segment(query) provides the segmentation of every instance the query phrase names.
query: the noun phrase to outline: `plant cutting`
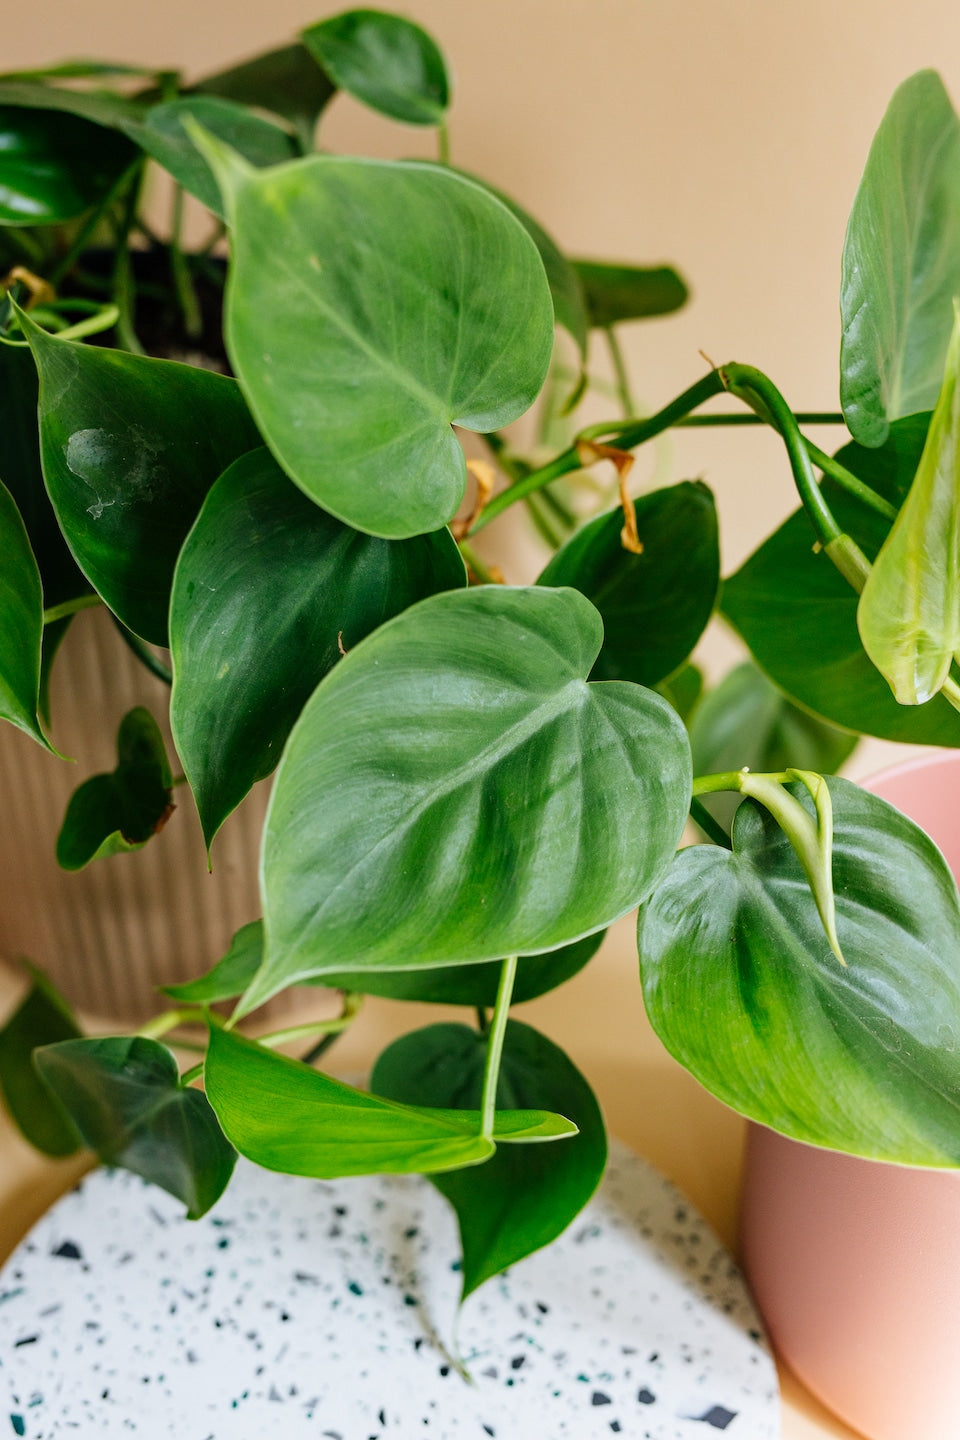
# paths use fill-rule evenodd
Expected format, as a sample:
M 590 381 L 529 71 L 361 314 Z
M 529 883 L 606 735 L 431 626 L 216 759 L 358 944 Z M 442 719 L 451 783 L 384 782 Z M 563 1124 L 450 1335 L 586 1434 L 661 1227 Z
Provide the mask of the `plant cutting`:
M 118 716 L 117 768 L 81 782 L 62 821 L 57 856 L 66 868 L 124 864 L 123 851 L 175 843 L 182 810 L 195 803 L 212 865 L 222 824 L 263 777 L 275 777 L 260 851 L 262 916 L 134 1035 L 89 1037 L 40 972 L 0 1035 L 0 1084 L 26 1136 L 52 1155 L 84 1147 L 170 1190 L 198 1217 L 222 1194 L 238 1152 L 264 1167 L 322 1178 L 380 1172 L 427 1174 L 455 1207 L 463 1245 L 463 1295 L 560 1234 L 589 1199 L 606 1162 L 603 1122 L 588 1083 L 558 1046 L 509 1012 L 581 970 L 613 921 L 639 906 L 639 951 L 646 1010 L 666 1046 L 726 1103 L 787 1135 L 862 1156 L 941 1168 L 960 1166 L 959 1061 L 942 1028 L 960 1022 L 957 888 L 934 842 L 884 800 L 832 775 L 860 733 L 948 746 L 958 744 L 956 518 L 960 125 L 937 77 L 924 71 L 900 88 L 877 135 L 853 210 L 844 257 L 841 413 L 796 412 L 769 377 L 744 362 L 712 367 L 652 415 L 636 415 L 616 327 L 682 303 L 685 287 L 673 271 L 570 260 L 517 202 L 455 167 L 447 134 L 450 80 L 436 43 L 409 20 L 362 9 L 308 27 L 295 44 L 191 85 L 175 74 L 82 62 L 0 79 L 4 149 L 0 250 L 7 273 L 0 355 L 9 420 L 1 441 L 0 713 L 60 766 L 46 683 L 78 610 L 103 605 L 142 662 L 170 681 L 171 757 L 148 710 Z M 632 452 L 675 425 L 744 422 L 773 427 L 801 506 L 720 591 L 716 511 L 707 486 L 685 481 L 634 497 L 629 486 Z M 383 1052 L 365 1090 L 342 1083 L 317 1064 L 368 994 L 463 1005 L 466 1021 L 414 1030 Z M 437 161 L 375 161 L 322 150 L 324 110 L 342 90 L 399 122 L 437 131 Z M 475 543 L 492 519 L 522 502 L 555 552 L 533 586 L 507 586 Z M 689 658 L 719 601 L 755 658 L 704 698 Z M 343 997 L 338 1018 L 263 1034 L 257 1009 L 298 985 L 331 987 Z M 180 311 L 183 341 L 204 341 L 224 372 L 148 352 L 141 321 L 158 295 Z M 146 165 L 160 165 L 176 184 L 170 239 L 158 241 L 140 202 Z M 609 420 L 579 423 L 601 333 L 616 375 Z M 181 243 L 184 193 L 210 210 L 210 241 L 192 252 Z M 505 429 L 537 404 L 546 459 L 522 449 Z M 830 457 L 803 434 L 812 420 L 845 422 L 853 438 Z M 460 436 L 473 432 L 488 458 L 466 460 Z M 678 849 L 689 816 L 705 842 Z

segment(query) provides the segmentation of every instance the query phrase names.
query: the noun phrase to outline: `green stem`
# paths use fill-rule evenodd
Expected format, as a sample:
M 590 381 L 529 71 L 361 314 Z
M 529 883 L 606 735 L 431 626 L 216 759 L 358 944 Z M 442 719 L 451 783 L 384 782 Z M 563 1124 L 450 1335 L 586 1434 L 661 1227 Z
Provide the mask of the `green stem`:
M 167 685 L 172 685 L 172 672 L 152 651 L 148 645 L 131 631 L 111 612 L 111 619 L 127 646 L 148 670 Z
M 703 832 L 716 844 L 728 850 L 732 849 L 731 838 L 702 802 L 696 798 L 692 798 L 689 811 L 691 817 Z
M 636 406 L 632 397 L 628 373 L 619 340 L 612 326 L 605 326 L 604 333 L 610 354 L 614 372 L 617 395 L 626 418 L 635 414 Z
M 545 512 L 543 501 L 547 491 L 529 495 L 524 502 L 531 518 L 538 533 L 548 546 L 555 551 L 559 549 L 563 542 L 563 537 L 555 527 L 555 518 Z
M 189 338 L 196 339 L 203 333 L 203 321 L 200 305 L 188 263 L 182 247 L 182 236 L 184 201 L 183 187 L 176 185 L 174 193 L 170 248 L 171 269 L 176 293 L 183 317 L 185 332 Z
M 94 592 L 71 600 L 62 602 L 43 611 L 43 624 L 48 625 L 72 615 L 82 610 L 95 607 L 103 604 L 101 597 Z
M 143 167 L 143 158 L 139 157 L 122 173 L 103 199 L 88 216 L 77 232 L 69 248 L 47 278 L 51 286 L 56 290 L 86 247 L 97 227 L 128 186 L 134 185 L 138 173 Z
M 460 540 L 459 547 L 462 557 L 473 572 L 483 584 L 492 584 L 497 583 L 494 577 L 485 563 L 473 547 L 465 540 Z
M 301 1057 L 301 1063 L 308 1065 L 313 1065 L 334 1045 L 342 1032 L 334 1032 L 325 1035 Z
M 510 956 L 503 961 L 493 1017 L 487 1038 L 487 1052 L 485 1064 L 481 1108 L 481 1136 L 486 1139 L 492 1139 L 495 1125 L 496 1099 L 502 1051 L 518 960 L 518 956 Z
M 169 1009 L 143 1025 L 137 1032 L 138 1037 L 158 1039 L 176 1028 L 188 1024 L 206 1024 L 206 1016 L 204 1011 L 195 1007 Z
M 678 427 L 689 428 L 698 428 L 732 426 L 754 426 L 768 423 L 764 418 L 756 414 L 728 414 L 724 413 L 710 416 L 692 416 L 678 422 Z M 845 424 L 845 418 L 841 412 L 799 412 L 794 412 L 794 416 L 799 424 L 815 425 L 820 424 Z
M 134 303 L 135 291 L 129 242 L 130 233 L 134 225 L 144 164 L 142 158 L 137 168 L 133 169 L 133 177 L 126 194 L 122 213 L 116 229 L 116 240 L 117 252 L 113 275 L 113 299 L 119 312 L 116 329 L 119 348 L 141 355 L 145 353 L 134 328 Z
M 179 1083 L 182 1088 L 186 1088 L 204 1072 L 205 1060 L 202 1060 L 181 1074 Z
M 450 161 L 450 144 L 449 131 L 446 123 L 441 123 L 437 128 L 438 159 L 441 164 L 449 165 Z
M 821 450 L 809 440 L 805 439 L 806 449 L 812 461 L 824 474 L 829 476 L 849 493 L 857 498 L 876 512 L 891 520 L 896 519 L 897 509 L 837 461 Z
M 694 798 L 702 795 L 730 791 L 740 792 L 745 774 L 751 773 L 745 769 L 705 776 L 695 777 L 692 783 L 692 794 Z M 764 778 L 771 781 L 784 782 L 790 778 L 787 771 L 774 774 L 766 774 Z
M 320 1035 L 325 1036 L 339 1035 L 351 1025 L 360 1011 L 364 997 L 358 993 L 348 992 L 344 994 L 341 1014 L 331 1019 L 311 1022 L 286 1028 L 258 1037 L 257 1043 L 269 1048 L 274 1048 L 288 1042 Z

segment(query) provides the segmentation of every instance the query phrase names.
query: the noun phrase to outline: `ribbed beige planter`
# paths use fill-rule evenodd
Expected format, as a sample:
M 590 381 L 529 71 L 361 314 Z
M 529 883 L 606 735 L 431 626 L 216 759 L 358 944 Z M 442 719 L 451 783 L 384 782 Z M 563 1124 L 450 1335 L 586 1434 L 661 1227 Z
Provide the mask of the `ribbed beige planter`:
M 87 1012 L 112 1019 L 141 1020 L 159 1008 L 155 986 L 200 974 L 223 954 L 235 930 L 260 914 L 257 874 L 259 838 L 269 788 L 263 784 L 226 823 L 213 848 L 213 872 L 209 873 L 198 819 L 189 791 L 180 786 L 174 794 L 179 804 L 163 832 L 139 852 L 103 859 L 76 873 L 64 873 L 55 862 L 55 841 L 72 790 L 91 774 L 115 768 L 115 735 L 122 716 L 135 705 L 146 705 L 162 726 L 175 772 L 179 769 L 165 720 L 169 691 L 133 657 L 103 611 L 87 611 L 76 616 L 54 666 L 52 691 L 53 737 L 59 749 L 77 763 L 59 761 L 7 723 L 0 726 L 0 957 L 12 960 L 24 955 L 42 967 L 69 998 Z

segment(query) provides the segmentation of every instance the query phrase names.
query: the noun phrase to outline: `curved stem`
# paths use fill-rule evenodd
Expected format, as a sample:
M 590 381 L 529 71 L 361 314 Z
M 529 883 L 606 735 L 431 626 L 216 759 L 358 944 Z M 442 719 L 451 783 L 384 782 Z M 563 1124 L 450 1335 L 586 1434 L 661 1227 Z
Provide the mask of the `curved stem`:
M 629 417 L 635 413 L 636 408 L 631 393 L 629 378 L 623 353 L 613 326 L 605 326 L 604 333 L 610 354 L 614 372 L 617 394 L 625 416 Z
M 518 956 L 512 956 L 503 961 L 493 1017 L 487 1036 L 487 1052 L 485 1064 L 481 1108 L 481 1134 L 483 1138 L 492 1139 L 495 1125 L 496 1098 L 503 1044 L 518 961 Z
M 138 1037 L 157 1039 L 182 1025 L 206 1023 L 206 1015 L 204 1011 L 195 1007 L 174 1008 L 164 1012 L 142 1026 L 137 1032 Z
M 678 427 L 691 428 L 753 426 L 769 423 L 762 416 L 755 414 L 724 413 L 710 416 L 691 416 L 677 422 Z M 794 416 L 798 423 L 810 425 L 845 424 L 845 416 L 839 412 L 799 412 L 794 412 Z
M 897 509 L 836 460 L 825 453 L 809 440 L 805 439 L 806 449 L 812 461 L 824 474 L 829 476 L 846 490 L 878 513 L 891 520 L 896 519 Z
M 702 802 L 694 796 L 690 802 L 689 813 L 691 818 L 713 843 L 729 850 L 733 848 L 731 838 Z
M 90 593 L 45 609 L 42 616 L 44 625 L 50 624 L 73 615 L 84 609 L 93 608 L 103 604 L 101 597 L 95 593 Z

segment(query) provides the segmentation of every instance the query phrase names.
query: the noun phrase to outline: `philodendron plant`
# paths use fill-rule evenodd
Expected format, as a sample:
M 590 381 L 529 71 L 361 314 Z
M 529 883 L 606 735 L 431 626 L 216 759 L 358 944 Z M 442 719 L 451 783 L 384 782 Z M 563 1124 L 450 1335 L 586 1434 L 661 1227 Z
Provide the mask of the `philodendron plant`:
M 146 709 L 90 722 L 119 724 L 117 769 L 79 785 L 62 824 L 57 857 L 70 870 L 143 845 L 174 845 L 190 789 L 213 862 L 220 826 L 259 780 L 275 772 L 262 843 L 262 912 L 203 977 L 168 988 L 171 1004 L 134 1036 L 88 1038 L 40 972 L 0 1036 L 0 1081 L 14 1119 L 50 1155 L 84 1147 L 169 1189 L 198 1217 L 221 1195 L 238 1152 L 266 1167 L 323 1178 L 383 1171 L 427 1173 L 455 1207 L 463 1240 L 463 1294 L 560 1233 L 591 1195 L 606 1160 L 603 1122 L 588 1083 L 558 1047 L 509 1011 L 579 972 L 612 921 L 639 906 L 639 966 L 648 1014 L 667 1047 L 727 1104 L 797 1139 L 909 1165 L 960 1166 L 960 910 L 955 883 L 933 842 L 889 804 L 821 771 L 839 768 L 859 732 L 943 746 L 960 744 L 960 385 L 960 122 L 932 71 L 906 81 L 881 124 L 855 202 L 843 257 L 841 415 L 797 414 L 763 373 L 740 362 L 712 368 L 654 414 L 636 415 L 615 328 L 684 302 L 675 271 L 570 260 L 516 202 L 450 164 L 446 125 L 450 81 L 435 42 L 408 20 L 364 9 L 323 20 L 290 46 L 189 86 L 177 75 L 80 62 L 0 79 L 0 255 L 8 272 L 0 338 L 0 712 L 50 753 L 47 678 L 75 611 L 105 605 L 130 647 L 169 681 L 174 760 Z M 704 698 L 689 658 L 719 600 L 714 498 L 699 480 L 631 496 L 630 453 L 671 426 L 731 419 L 692 413 L 724 394 L 781 436 L 801 506 L 723 587 L 720 605 L 755 657 Z M 365 1091 L 331 1078 L 316 1063 L 368 994 L 465 1006 L 466 1022 L 417 1029 L 386 1049 Z M 383 162 L 316 150 L 317 119 L 339 91 L 439 137 L 437 161 Z M 534 585 L 507 586 L 472 537 L 520 501 L 556 552 Z M 339 1018 L 266 1036 L 254 1012 L 292 985 L 329 986 L 343 994 Z M 140 207 L 144 169 L 154 163 L 175 181 L 172 235 L 160 241 Z M 192 251 L 180 243 L 184 192 L 211 211 L 210 243 Z M 803 435 L 809 421 L 846 423 L 852 439 L 830 457 Z M 540 432 L 525 454 L 503 429 L 538 403 Z M 615 384 L 593 380 L 590 337 L 607 337 Z M 574 414 L 587 391 L 618 413 L 584 428 Z M 182 1072 L 174 1048 L 201 1035 L 201 1058 Z M 689 815 L 706 839 L 677 852 Z

